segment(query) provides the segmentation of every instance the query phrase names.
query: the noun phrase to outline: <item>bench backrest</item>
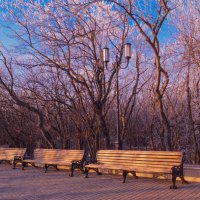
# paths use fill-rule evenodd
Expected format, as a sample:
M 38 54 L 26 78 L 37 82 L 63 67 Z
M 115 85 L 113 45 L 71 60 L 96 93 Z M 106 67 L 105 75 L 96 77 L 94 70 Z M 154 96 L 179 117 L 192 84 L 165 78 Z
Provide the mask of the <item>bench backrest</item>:
M 19 156 L 24 157 L 24 156 L 26 152 L 26 148 L 0 148 L 0 160 L 14 160 L 15 155 L 16 156 Z
M 182 163 L 182 159 L 183 155 L 182 152 L 162 151 L 146 151 L 126 150 L 99 150 L 97 153 L 97 161 L 104 164 L 109 165 L 118 165 L 137 168 L 143 168 L 151 167 L 171 169 L 172 166 L 178 166 Z
M 43 162 L 47 161 L 61 162 L 71 162 L 73 160 L 82 160 L 84 155 L 85 150 L 75 150 L 57 149 L 35 149 L 34 152 L 34 159 L 39 160 Z

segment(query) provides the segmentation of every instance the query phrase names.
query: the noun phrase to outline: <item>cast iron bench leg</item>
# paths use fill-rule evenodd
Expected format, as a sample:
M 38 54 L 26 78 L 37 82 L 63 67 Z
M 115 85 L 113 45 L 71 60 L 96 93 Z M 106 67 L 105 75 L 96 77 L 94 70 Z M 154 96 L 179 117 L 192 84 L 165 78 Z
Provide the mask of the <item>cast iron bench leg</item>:
M 85 168 L 85 178 L 88 178 L 89 168 Z
M 172 167 L 172 183 L 173 183 L 171 187 L 170 185 L 170 189 L 177 189 L 176 182 L 177 175 L 178 177 L 180 172 L 180 167 Z
M 186 183 L 184 184 L 189 184 L 189 182 L 184 179 L 184 176 L 180 176 L 182 183 L 182 184 Z
M 75 176 L 74 175 L 73 172 L 74 174 L 74 164 L 72 162 L 70 170 L 72 172 L 68 175 L 71 177 Z
M 45 172 L 46 174 L 49 166 L 48 164 L 45 164 Z
M 123 183 L 125 183 L 128 172 L 124 170 L 123 171 Z
M 95 170 L 97 174 L 98 175 L 102 175 L 102 173 L 98 171 L 100 170 L 98 168 L 96 169 Z
M 137 176 L 135 171 L 131 171 L 131 172 L 135 179 L 138 179 L 138 176 Z
M 13 169 L 16 169 L 16 164 L 17 164 L 15 160 L 13 162 Z
M 26 165 L 26 163 L 22 162 L 22 170 L 24 170 Z
M 58 172 L 59 170 L 57 165 L 53 165 L 54 169 L 55 168 Z

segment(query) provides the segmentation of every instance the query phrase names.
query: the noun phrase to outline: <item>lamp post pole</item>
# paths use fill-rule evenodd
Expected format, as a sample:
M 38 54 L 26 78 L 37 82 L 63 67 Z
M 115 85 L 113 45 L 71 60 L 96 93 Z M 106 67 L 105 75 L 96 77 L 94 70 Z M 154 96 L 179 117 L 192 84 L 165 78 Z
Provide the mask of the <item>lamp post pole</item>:
M 120 109 L 119 92 L 119 67 L 119 59 L 118 55 L 116 55 L 116 59 L 114 64 L 116 72 L 116 99 L 117 111 L 116 115 L 117 125 L 116 129 L 117 129 L 115 145 L 115 149 L 118 149 L 122 147 L 119 145 L 120 141 Z M 126 43 L 124 47 L 125 51 L 125 57 L 127 61 L 127 66 L 124 68 L 128 67 L 129 61 L 131 57 L 131 45 L 130 43 Z M 109 48 L 105 47 L 103 50 L 103 61 L 107 67 L 109 60 Z
M 116 57 L 116 63 L 115 61 L 116 67 L 116 97 L 117 113 L 116 117 L 117 119 L 117 140 L 115 142 L 115 149 L 119 149 L 120 135 L 120 114 L 119 99 L 119 80 L 118 80 L 119 78 L 118 73 L 119 67 L 118 54 Z

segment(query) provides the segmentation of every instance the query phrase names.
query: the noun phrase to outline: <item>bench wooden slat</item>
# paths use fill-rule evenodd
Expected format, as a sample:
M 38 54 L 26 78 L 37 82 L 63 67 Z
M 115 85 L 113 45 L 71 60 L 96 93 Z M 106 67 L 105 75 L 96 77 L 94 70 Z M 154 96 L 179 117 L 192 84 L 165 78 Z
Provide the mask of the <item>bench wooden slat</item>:
M 36 161 L 31 159 L 30 159 L 26 159 L 22 161 L 25 163 L 30 163 Z
M 174 155 L 176 156 L 168 155 L 163 156 L 161 155 L 145 155 L 141 154 L 143 155 L 135 154 L 127 154 L 125 155 L 121 154 L 117 154 L 107 155 L 109 154 L 104 155 L 100 154 L 102 155 L 97 155 L 97 156 L 99 159 L 104 158 L 116 158 L 120 157 L 119 158 L 121 157 L 125 159 L 127 158 L 127 159 L 131 157 L 138 158 L 138 159 L 143 158 L 155 158 L 160 159 L 158 158 L 163 159 L 163 158 L 166 159 L 164 158 L 169 159 L 173 159 L 180 158 L 180 155 Z
M 114 155 L 119 154 L 125 154 L 123 155 L 131 154 L 138 155 L 136 154 L 141 155 L 161 155 L 166 156 L 164 155 L 181 156 L 182 154 L 182 152 L 170 151 L 143 151 L 127 150 L 100 150 L 97 152 L 97 156 L 102 154 L 103 155 L 107 155 L 105 154 L 109 155 L 116 154 Z
M 172 166 L 179 166 L 180 163 L 176 163 L 172 165 L 173 164 L 169 165 L 171 164 L 165 164 L 165 165 L 161 163 L 162 164 L 148 164 L 148 165 L 143 163 L 139 164 L 141 163 L 134 164 L 124 163 L 118 163 L 118 165 L 130 166 L 128 167 L 132 168 L 131 167 L 133 168 L 138 166 L 138 167 L 142 166 L 140 167 L 144 166 L 150 168 L 154 168 L 158 166 L 165 168 L 172 168 Z M 109 162 L 103 164 L 108 165 L 113 165 L 114 167 L 113 163 Z
M 145 173 L 165 173 L 169 174 L 171 173 L 171 169 L 170 167 L 166 168 L 159 167 L 155 168 L 156 167 L 152 168 L 146 168 L 146 166 L 140 167 L 137 168 L 136 166 L 133 168 L 132 168 L 129 166 L 121 165 L 123 166 L 117 165 L 100 165 L 93 164 L 86 166 L 92 168 L 104 169 L 121 170 L 136 171 L 140 173 L 144 172 Z
M 121 162 L 126 161 L 133 161 L 134 159 L 134 162 L 138 161 L 138 162 L 146 160 L 148 162 L 152 161 L 159 162 L 180 162 L 181 160 L 181 158 L 180 157 L 175 159 L 169 158 L 171 159 L 159 158 L 160 159 L 154 158 L 140 158 L 128 157 L 130 158 L 116 157 L 105 158 L 101 157 L 103 158 L 98 158 L 99 162 L 100 160 L 105 161 L 109 161 L 107 160 L 111 161 L 111 162 L 116 160 L 120 162 L 121 160 Z

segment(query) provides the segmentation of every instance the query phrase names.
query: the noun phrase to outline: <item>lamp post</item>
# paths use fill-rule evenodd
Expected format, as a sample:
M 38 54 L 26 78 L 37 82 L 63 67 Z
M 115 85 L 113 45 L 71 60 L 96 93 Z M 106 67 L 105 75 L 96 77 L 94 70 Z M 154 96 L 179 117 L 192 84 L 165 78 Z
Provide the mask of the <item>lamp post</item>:
M 114 65 L 116 70 L 116 95 L 117 113 L 116 117 L 117 119 L 117 132 L 115 146 L 116 149 L 119 149 L 120 135 L 120 112 L 119 105 L 120 107 L 119 98 L 119 79 L 118 81 L 119 74 L 118 74 L 120 66 L 119 67 L 120 63 L 119 63 L 120 61 L 118 55 L 116 55 L 115 61 Z M 126 67 L 124 68 L 128 67 L 129 61 L 131 57 L 131 45 L 130 43 L 126 43 L 124 47 L 124 53 L 127 63 Z M 103 61 L 107 67 L 108 64 L 110 60 L 109 59 L 109 48 L 107 47 L 106 46 L 103 50 Z

